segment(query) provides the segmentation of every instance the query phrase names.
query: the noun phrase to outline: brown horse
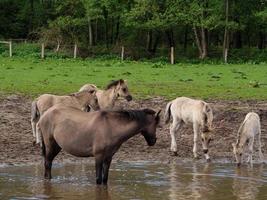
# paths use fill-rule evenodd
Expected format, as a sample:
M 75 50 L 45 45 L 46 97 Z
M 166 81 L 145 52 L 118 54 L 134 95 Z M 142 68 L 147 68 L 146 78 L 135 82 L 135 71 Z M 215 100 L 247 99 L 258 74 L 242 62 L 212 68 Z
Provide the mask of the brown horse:
M 156 143 L 156 128 L 159 122 L 160 117 L 159 116 L 160 110 L 156 115 L 155 111 L 148 109 L 141 110 L 117 111 L 99 111 L 86 113 L 72 107 L 62 107 L 59 105 L 55 105 L 45 112 L 38 122 L 37 130 L 42 136 L 42 147 L 44 159 L 44 164 L 45 170 L 44 177 L 51 180 L 51 173 L 52 161 L 61 149 L 77 157 L 95 157 L 96 179 L 96 184 L 107 184 L 110 164 L 112 160 L 112 156 L 116 153 L 122 144 L 130 138 L 139 133 L 143 135 L 148 145 L 151 146 Z

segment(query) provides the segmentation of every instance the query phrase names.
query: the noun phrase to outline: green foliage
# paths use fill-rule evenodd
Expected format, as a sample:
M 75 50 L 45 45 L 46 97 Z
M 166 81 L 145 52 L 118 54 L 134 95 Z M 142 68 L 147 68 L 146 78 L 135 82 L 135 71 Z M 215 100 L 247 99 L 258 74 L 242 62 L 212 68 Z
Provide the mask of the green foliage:
M 266 46 L 267 20 L 267 5 L 266 0 L 237 0 L 233 1 L 209 0 L 75 0 L 47 0 L 43 1 L 27 0 L 0 0 L 0 6 L 1 10 L 0 15 L 0 39 L 19 38 L 27 38 L 36 41 L 41 41 L 50 46 L 62 45 L 78 43 L 84 51 L 84 57 L 95 53 L 98 48 L 101 55 L 105 52 L 110 52 L 110 49 L 120 48 L 121 45 L 128 46 L 129 51 L 127 57 L 136 59 L 141 58 L 168 57 L 169 46 L 173 46 L 179 50 L 179 59 L 195 59 L 191 62 L 198 62 L 197 59 L 199 48 L 195 45 L 202 46 L 198 43 L 205 43 L 208 59 L 213 59 L 213 52 L 209 50 L 215 47 L 221 50 L 224 40 L 224 32 L 225 28 L 231 32 L 229 53 L 231 62 L 234 62 L 233 58 L 238 54 L 234 48 L 245 48 L 249 47 L 253 52 L 255 47 L 263 50 Z M 229 15 L 226 21 L 225 3 L 229 1 Z M 215 56 L 217 58 L 222 57 L 222 51 L 221 52 Z M 260 57 L 255 62 L 261 61 L 264 58 Z M 237 56 L 237 63 L 241 59 Z M 261 52 L 260 55 L 265 55 L 265 52 Z M 205 34 L 205 40 L 202 38 Z

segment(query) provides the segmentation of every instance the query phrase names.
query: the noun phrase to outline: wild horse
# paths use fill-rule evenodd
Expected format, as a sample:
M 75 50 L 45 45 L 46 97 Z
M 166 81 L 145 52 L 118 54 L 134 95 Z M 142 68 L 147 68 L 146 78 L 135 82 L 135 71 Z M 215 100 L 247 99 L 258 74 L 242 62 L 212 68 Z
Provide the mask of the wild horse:
M 42 147 L 44 159 L 44 164 L 45 170 L 44 177 L 51 180 L 51 173 L 52 161 L 61 150 L 61 149 L 77 157 L 95 157 L 96 179 L 96 184 L 107 184 L 109 168 L 112 160 L 112 156 L 116 153 L 122 144 L 130 138 L 140 133 L 143 135 L 148 145 L 151 146 L 156 143 L 156 129 L 160 119 L 159 115 L 160 111 L 156 113 L 155 111 L 149 109 L 137 110 L 108 111 L 84 112 L 76 108 L 70 107 L 63 107 L 55 105 L 48 110 L 44 114 L 40 119 L 37 125 L 37 131 L 39 131 L 42 137 Z

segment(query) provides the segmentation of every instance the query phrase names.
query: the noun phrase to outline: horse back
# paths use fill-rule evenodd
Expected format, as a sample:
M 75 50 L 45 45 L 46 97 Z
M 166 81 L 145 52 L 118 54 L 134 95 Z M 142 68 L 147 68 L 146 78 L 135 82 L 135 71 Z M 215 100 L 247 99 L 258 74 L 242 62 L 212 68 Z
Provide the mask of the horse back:
M 99 127 L 103 126 L 98 119 L 100 114 L 97 112 L 86 113 L 79 110 L 73 107 L 64 107 L 60 105 L 56 105 L 47 110 L 41 119 L 39 123 L 41 128 L 44 135 L 45 143 L 49 143 L 49 141 L 55 141 L 62 149 L 71 154 L 75 156 L 82 157 L 86 157 L 95 155 L 95 141 L 98 140 L 103 142 L 104 136 L 103 132 L 99 131 Z

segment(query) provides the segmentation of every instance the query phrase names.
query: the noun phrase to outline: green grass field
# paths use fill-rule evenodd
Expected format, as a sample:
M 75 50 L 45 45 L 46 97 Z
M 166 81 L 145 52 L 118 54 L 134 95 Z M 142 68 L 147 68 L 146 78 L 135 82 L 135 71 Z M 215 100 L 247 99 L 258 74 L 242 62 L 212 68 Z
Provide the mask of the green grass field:
M 21 93 L 25 95 L 35 96 L 39 94 L 46 93 L 64 94 L 76 91 L 85 83 L 93 83 L 102 88 L 110 81 L 122 78 L 128 80 L 130 90 L 136 98 L 148 98 L 152 96 L 163 96 L 169 99 L 179 96 L 186 96 L 207 99 L 230 99 L 234 100 L 241 99 L 253 99 L 262 100 L 267 99 L 267 64 L 254 65 L 246 64 L 213 65 L 209 64 L 179 64 L 171 65 L 163 63 L 141 62 L 129 61 L 121 62 L 115 59 L 89 59 L 85 60 L 63 59 L 54 59 L 50 58 L 43 60 L 35 58 L 22 58 L 16 57 L 10 58 L 4 57 L 0 57 L 0 90 L 2 94 L 13 93 Z

